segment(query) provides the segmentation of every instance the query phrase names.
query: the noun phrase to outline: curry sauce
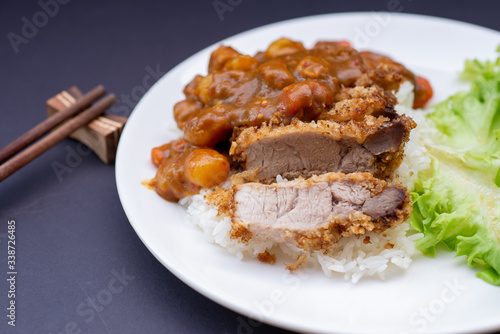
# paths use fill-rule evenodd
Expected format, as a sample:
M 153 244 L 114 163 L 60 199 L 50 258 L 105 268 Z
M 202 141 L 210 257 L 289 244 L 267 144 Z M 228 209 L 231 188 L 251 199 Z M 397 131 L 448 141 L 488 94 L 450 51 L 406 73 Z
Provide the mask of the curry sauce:
M 387 57 L 370 52 L 358 52 L 346 42 L 319 42 L 310 49 L 306 49 L 302 43 L 283 38 L 274 42 L 264 51 L 252 56 L 241 54 L 229 46 L 221 46 L 212 53 L 206 76 L 197 75 L 184 89 L 185 99 L 174 106 L 174 117 L 179 127 L 184 133 L 183 138 L 153 149 L 152 161 L 159 168 L 152 183 L 153 187 L 163 198 L 172 201 L 198 193 L 201 188 L 209 188 L 217 185 L 228 177 L 230 170 L 230 160 L 214 148 L 221 143 L 226 143 L 248 127 L 258 127 L 264 124 L 273 125 L 289 124 L 296 119 L 305 122 L 315 121 L 341 98 L 343 89 L 356 86 L 368 87 L 376 85 L 387 91 L 397 91 L 403 82 L 410 81 L 415 87 L 415 107 L 422 107 L 432 97 L 432 89 L 426 79 L 416 76 L 402 65 Z

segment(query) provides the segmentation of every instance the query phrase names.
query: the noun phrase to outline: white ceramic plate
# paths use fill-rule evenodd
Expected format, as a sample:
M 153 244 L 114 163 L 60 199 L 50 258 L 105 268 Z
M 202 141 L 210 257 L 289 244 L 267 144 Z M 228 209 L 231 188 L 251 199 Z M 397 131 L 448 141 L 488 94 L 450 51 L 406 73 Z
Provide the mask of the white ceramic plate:
M 122 135 L 116 163 L 117 187 L 122 204 L 131 224 L 143 242 L 159 261 L 184 282 L 207 297 L 237 312 L 274 325 L 298 331 L 346 333 L 466 333 L 500 329 L 500 287 L 494 287 L 475 277 L 475 270 L 466 266 L 464 258 L 454 258 L 452 253 L 440 252 L 435 259 L 422 257 L 416 258 L 408 270 L 385 281 L 367 279 L 354 285 L 341 279 L 327 279 L 318 271 L 307 271 L 299 275 L 289 275 L 281 264 L 271 266 L 255 260 L 239 260 L 218 246 L 208 243 L 200 230 L 187 223 L 185 210 L 179 206 L 165 201 L 141 185 L 141 181 L 154 176 L 155 170 L 150 161 L 150 149 L 178 137 L 172 115 L 172 106 L 183 98 L 182 89 L 197 73 L 205 74 L 210 53 L 217 47 L 218 43 L 201 51 L 178 65 L 154 85 L 135 108 Z M 356 48 L 372 50 L 387 54 L 402 62 L 415 72 L 429 78 L 435 90 L 435 102 L 464 87 L 456 78 L 466 58 L 494 59 L 496 46 L 500 44 L 500 33 L 465 23 L 430 17 L 400 14 L 348 13 L 301 18 L 269 25 L 240 34 L 222 41 L 243 53 L 252 54 L 267 47 L 270 42 L 283 36 L 302 41 L 309 47 L 318 39 L 350 40 Z M 259 324 L 244 317 L 246 331 Z

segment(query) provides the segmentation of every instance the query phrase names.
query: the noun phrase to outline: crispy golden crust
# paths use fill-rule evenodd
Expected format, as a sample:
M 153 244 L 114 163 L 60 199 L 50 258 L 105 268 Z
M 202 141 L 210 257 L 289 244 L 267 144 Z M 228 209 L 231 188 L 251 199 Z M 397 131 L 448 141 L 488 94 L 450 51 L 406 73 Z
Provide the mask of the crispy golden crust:
M 361 120 L 366 116 L 377 112 L 386 111 L 394 111 L 394 106 L 397 102 L 395 96 L 389 92 L 376 85 L 369 87 L 358 86 L 351 88 L 344 88 L 340 90 L 335 97 L 337 101 L 330 110 L 323 112 L 318 119 L 331 120 L 341 122 L 352 120 Z
M 258 182 L 259 180 L 258 173 L 258 169 L 257 168 L 250 170 L 246 170 L 240 173 L 237 173 L 232 176 L 231 177 L 231 183 L 232 185 L 241 184 L 249 182 Z
M 411 198 L 408 190 L 397 183 L 396 186 L 405 191 L 405 196 L 404 200 L 391 214 L 378 218 L 374 218 L 365 214 L 361 211 L 357 211 L 345 218 L 338 216 L 332 216 L 327 224 L 313 230 L 295 231 L 286 231 L 282 236 L 298 247 L 304 250 L 328 250 L 343 237 L 347 237 L 353 235 L 362 235 L 369 231 L 380 233 L 388 229 L 396 226 L 408 219 L 412 211 Z M 305 179 L 299 178 L 295 180 L 284 183 L 271 184 L 267 187 L 285 187 L 298 186 L 303 187 L 312 186 L 316 183 L 327 180 L 333 182 L 339 181 L 356 182 L 361 182 L 371 191 L 371 198 L 381 193 L 388 185 L 386 181 L 374 178 L 372 174 L 368 173 L 354 173 L 350 174 L 336 173 L 329 173 Z M 247 222 L 242 221 L 234 216 L 237 204 L 234 198 L 235 192 L 245 185 L 239 184 L 233 186 L 231 190 L 230 203 L 231 220 L 232 229 L 231 236 L 239 239 L 246 243 L 253 235 Z
M 273 264 L 275 264 L 276 260 L 276 255 L 274 254 L 269 253 L 267 250 L 263 252 L 258 254 L 257 257 L 258 260 L 264 263 Z
M 229 216 L 231 212 L 230 204 L 230 200 L 231 194 L 230 190 L 220 187 L 216 187 L 213 191 L 206 194 L 204 198 L 207 204 L 215 206 L 218 210 L 218 215 L 223 216 Z
M 366 67 L 368 75 L 372 81 L 386 90 L 393 91 L 397 91 L 402 83 L 405 81 L 409 81 L 415 85 L 415 75 L 400 63 L 396 62 L 390 58 L 376 53 L 364 51 L 359 53 L 360 54 Z
M 291 272 L 292 272 L 298 269 L 301 265 L 307 261 L 307 254 L 308 253 L 304 252 L 300 254 L 299 254 L 296 261 L 293 263 L 285 263 L 287 269 Z
M 362 146 L 368 137 L 376 134 L 381 131 L 390 124 L 401 123 L 404 129 L 402 142 L 398 150 L 383 153 L 375 156 L 376 160 L 376 170 L 374 173 L 376 177 L 384 178 L 389 176 L 400 165 L 404 155 L 404 146 L 409 139 L 410 131 L 417 125 L 411 118 L 404 115 L 398 116 L 392 120 L 384 117 L 375 117 L 368 115 L 360 121 L 337 122 L 333 121 L 323 120 L 308 123 L 297 120 L 293 121 L 290 125 L 275 126 L 266 124 L 260 128 L 252 127 L 243 130 L 237 138 L 232 143 L 230 150 L 233 160 L 238 161 L 244 168 L 247 158 L 246 151 L 251 145 L 256 144 L 260 141 L 276 138 L 288 134 L 315 133 L 325 135 L 337 141 L 344 140 L 353 140 Z M 290 173 L 288 175 L 294 177 L 302 175 L 307 177 L 311 175 L 297 173 L 297 175 Z M 257 173 L 254 172 L 252 181 L 258 180 Z M 260 180 L 265 182 L 270 180 Z

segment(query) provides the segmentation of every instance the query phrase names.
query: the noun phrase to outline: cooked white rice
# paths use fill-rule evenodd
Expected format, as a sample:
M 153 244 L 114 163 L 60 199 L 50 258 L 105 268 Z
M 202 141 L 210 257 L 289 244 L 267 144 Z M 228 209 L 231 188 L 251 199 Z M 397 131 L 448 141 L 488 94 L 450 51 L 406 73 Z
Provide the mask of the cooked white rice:
M 353 236 L 341 239 L 339 243 L 326 254 L 322 251 L 307 252 L 308 263 L 318 263 L 327 277 L 341 277 L 354 283 L 358 282 L 362 277 L 374 276 L 383 279 L 386 272 L 392 269 L 400 270 L 408 268 L 416 251 L 414 241 L 422 237 L 411 229 L 409 222 L 404 222 L 396 227 L 381 234 L 370 232 L 361 237 Z M 216 208 L 206 203 L 204 199 L 206 191 L 202 191 L 200 194 L 182 199 L 179 203 L 187 208 L 187 212 L 192 222 L 200 227 L 208 241 L 219 245 L 240 259 L 247 257 L 254 257 L 267 250 L 271 253 L 280 253 L 288 257 L 288 262 L 294 262 L 304 251 L 291 244 L 278 244 L 272 241 L 253 238 L 247 243 L 241 243 L 236 239 L 231 239 L 229 235 L 231 229 L 230 218 L 217 216 Z M 406 145 L 405 152 L 406 156 L 401 165 L 396 171 L 397 180 L 412 189 L 417 173 L 430 167 L 430 160 L 426 154 L 426 148 L 420 144 L 425 138 L 420 126 L 411 132 L 410 140 Z M 404 113 L 411 117 L 420 125 L 425 122 L 424 112 L 411 109 L 413 102 L 413 84 L 405 83 L 401 87 L 397 95 L 400 104 L 395 109 L 400 113 Z M 366 236 L 370 237 L 370 243 L 363 242 Z M 278 176 L 277 182 L 287 181 Z M 394 246 L 391 248 L 386 246 L 389 244 Z

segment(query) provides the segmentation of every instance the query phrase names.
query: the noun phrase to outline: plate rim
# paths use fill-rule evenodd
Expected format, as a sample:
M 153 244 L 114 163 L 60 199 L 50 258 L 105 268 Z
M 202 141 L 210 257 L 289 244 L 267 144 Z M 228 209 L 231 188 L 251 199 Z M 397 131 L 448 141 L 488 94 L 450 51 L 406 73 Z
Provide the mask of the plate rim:
M 134 215 L 124 202 L 126 202 L 122 182 L 121 184 L 122 172 L 121 165 L 119 162 L 124 150 L 123 145 L 118 144 L 116 159 L 115 178 L 118 195 L 124 211 L 130 224 L 142 242 L 155 258 L 168 270 L 184 283 L 205 297 L 231 310 L 247 317 L 252 317 L 252 312 L 232 300 L 228 300 L 209 290 L 203 288 L 198 281 L 187 275 L 179 268 L 169 262 L 161 256 L 157 252 L 148 242 L 136 223 L 131 219 Z M 327 13 L 315 15 L 299 17 L 275 22 L 260 26 L 232 35 L 205 47 L 182 61 L 173 67 L 158 80 L 144 95 L 134 108 L 129 116 L 129 120 L 134 118 L 135 113 L 142 105 L 155 86 L 158 87 L 158 83 L 172 73 L 179 70 L 193 59 L 206 52 L 231 39 L 240 38 L 248 34 L 252 34 L 262 30 L 270 29 L 276 26 L 293 22 L 301 23 L 303 21 L 340 16 L 342 17 L 351 16 L 368 16 L 374 12 L 361 11 L 351 12 Z M 500 32 L 493 29 L 467 22 L 436 16 L 407 13 L 400 13 L 381 11 L 379 13 L 389 13 L 397 17 L 442 22 L 463 26 L 476 30 L 482 30 L 486 33 L 492 33 L 500 36 Z M 291 326 L 284 322 L 267 316 L 262 322 L 281 328 L 293 331 L 311 331 L 311 326 Z M 496 323 L 486 324 L 482 328 L 476 327 L 472 330 L 486 332 L 500 329 L 500 320 Z M 453 333 L 468 333 L 472 328 L 466 328 L 461 331 L 456 331 Z M 363 332 L 357 331 L 351 331 L 347 332 L 335 331 L 335 333 L 347 333 L 352 334 Z M 124 127 L 122 135 L 127 135 L 127 126 Z

